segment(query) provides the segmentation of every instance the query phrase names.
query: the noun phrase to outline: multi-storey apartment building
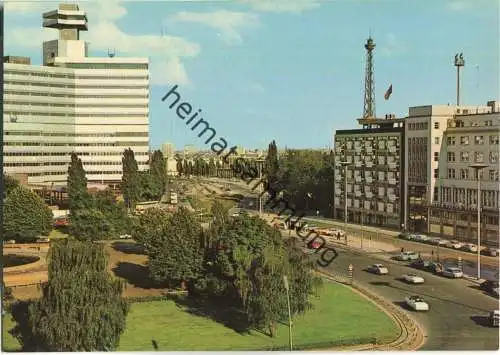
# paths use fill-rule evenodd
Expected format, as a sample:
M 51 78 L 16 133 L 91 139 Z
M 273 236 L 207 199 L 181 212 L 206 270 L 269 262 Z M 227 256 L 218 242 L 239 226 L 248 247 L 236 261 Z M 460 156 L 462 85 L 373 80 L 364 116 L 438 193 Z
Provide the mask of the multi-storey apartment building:
M 161 145 L 161 151 L 165 159 L 166 158 L 170 158 L 174 157 L 174 145 L 171 143 L 165 143 Z
M 498 102 L 490 102 L 485 106 L 449 106 L 439 105 L 411 107 L 406 122 L 406 146 L 407 156 L 406 160 L 407 206 L 406 213 L 410 229 L 466 240 L 474 240 L 477 236 L 477 181 L 471 164 L 482 163 L 487 165 L 481 174 L 483 240 L 495 245 L 498 239 L 499 209 L 498 154 L 499 150 L 498 139 L 500 126 Z
M 335 185 L 334 214 L 335 218 L 345 219 L 345 209 L 347 209 L 347 222 L 377 225 L 391 226 L 395 228 L 401 228 L 404 221 L 403 213 L 404 209 L 404 187 L 401 170 L 404 165 L 404 120 L 397 118 L 393 115 L 386 115 L 386 119 L 375 119 L 371 118 L 359 119 L 358 122 L 363 125 L 363 129 L 345 130 L 337 130 L 335 136 Z
M 111 55 L 102 58 L 88 57 L 88 43 L 79 39 L 79 32 L 88 30 L 86 14 L 75 5 L 61 4 L 58 9 L 44 14 L 43 27 L 59 29 L 59 40 L 43 42 L 43 66 L 31 65 L 29 58 L 4 57 L 4 158 L 6 174 L 27 174 L 29 185 L 66 185 L 70 152 L 76 152 L 82 160 L 89 182 L 120 183 L 122 172 L 122 157 L 124 149 L 133 148 L 140 170 L 147 169 L 149 138 L 149 62 L 147 58 L 124 58 Z

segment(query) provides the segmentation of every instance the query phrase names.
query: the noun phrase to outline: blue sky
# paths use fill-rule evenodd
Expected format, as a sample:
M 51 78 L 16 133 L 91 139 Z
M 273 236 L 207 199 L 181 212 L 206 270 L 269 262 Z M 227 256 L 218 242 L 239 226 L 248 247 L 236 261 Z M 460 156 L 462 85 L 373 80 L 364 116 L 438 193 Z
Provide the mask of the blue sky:
M 115 48 L 117 55 L 151 57 L 151 72 L 150 135 L 152 148 L 158 148 L 161 143 L 172 142 L 178 149 L 189 143 L 207 149 L 201 140 L 160 99 L 176 83 L 183 99 L 203 111 L 203 116 L 230 144 L 252 148 L 265 147 L 274 138 L 280 147 L 301 148 L 322 148 L 330 146 L 334 130 L 355 128 L 363 109 L 365 55 L 364 44 L 370 32 L 376 44 L 374 65 L 377 116 L 389 113 L 405 116 L 409 106 L 455 103 L 456 72 L 452 62 L 456 52 L 463 52 L 466 63 L 462 78 L 462 103 L 475 105 L 499 98 L 499 4 L 493 0 L 337 0 L 325 1 L 303 0 L 165 1 L 158 2 L 103 0 L 79 2 L 80 8 L 88 12 L 89 30 L 83 37 L 90 42 L 91 55 L 105 56 L 108 48 Z M 7 3 L 5 16 L 6 54 L 31 56 L 34 63 L 41 62 L 41 40 L 55 39 L 55 31 L 40 29 L 41 12 L 54 9 L 58 2 L 14 2 Z M 392 82 L 393 90 L 390 100 L 384 101 L 383 94 Z

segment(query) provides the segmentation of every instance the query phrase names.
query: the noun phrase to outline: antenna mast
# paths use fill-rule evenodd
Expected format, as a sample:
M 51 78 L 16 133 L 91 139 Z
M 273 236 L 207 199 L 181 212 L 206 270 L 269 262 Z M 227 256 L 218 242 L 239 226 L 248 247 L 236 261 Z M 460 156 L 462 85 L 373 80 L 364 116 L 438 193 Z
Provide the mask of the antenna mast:
M 464 58 L 463 57 L 463 53 L 458 54 L 458 52 L 455 56 L 454 65 L 457 69 L 457 106 L 461 105 L 460 104 L 460 68 L 464 66 L 465 64 Z
M 376 46 L 370 35 L 365 45 L 366 53 L 366 61 L 365 82 L 364 107 L 363 118 L 375 118 L 375 95 L 373 65 L 373 51 Z

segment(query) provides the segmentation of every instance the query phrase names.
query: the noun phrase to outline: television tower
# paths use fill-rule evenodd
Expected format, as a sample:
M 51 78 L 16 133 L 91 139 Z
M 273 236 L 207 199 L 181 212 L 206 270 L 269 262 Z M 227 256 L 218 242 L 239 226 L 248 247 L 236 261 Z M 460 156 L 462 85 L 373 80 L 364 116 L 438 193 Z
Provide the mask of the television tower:
M 365 82 L 364 103 L 364 107 L 363 118 L 376 118 L 375 107 L 375 95 L 373 65 L 373 51 L 376 46 L 370 35 L 365 45 L 366 53 L 366 61 Z
M 457 70 L 457 96 L 456 101 L 458 107 L 460 104 L 460 68 L 465 66 L 465 62 L 463 57 L 463 53 L 458 54 L 458 52 L 455 56 L 454 62 L 454 66 L 456 66 Z

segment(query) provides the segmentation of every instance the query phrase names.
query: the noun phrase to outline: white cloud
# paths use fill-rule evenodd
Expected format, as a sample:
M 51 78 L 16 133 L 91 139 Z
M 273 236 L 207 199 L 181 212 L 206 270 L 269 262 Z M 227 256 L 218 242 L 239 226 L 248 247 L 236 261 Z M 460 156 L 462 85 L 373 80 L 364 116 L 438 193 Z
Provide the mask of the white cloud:
M 465 10 L 468 6 L 468 5 L 466 2 L 462 1 L 451 1 L 453 2 L 448 2 L 447 5 L 448 8 L 454 11 L 461 11 Z
M 381 50 L 382 54 L 387 55 L 385 56 L 390 56 L 407 53 L 409 49 L 407 45 L 408 44 L 403 43 L 394 33 L 389 33 L 385 36 L 385 40 L 382 45 Z
M 198 56 L 201 50 L 198 44 L 179 37 L 168 35 L 163 36 L 157 35 L 130 35 L 120 30 L 115 22 L 128 14 L 126 8 L 120 5 L 120 0 L 99 0 L 101 1 L 83 2 L 79 8 L 86 11 L 88 18 L 92 19 L 88 32 L 82 32 L 82 38 L 89 42 L 91 49 L 105 52 L 109 49 L 115 49 L 117 55 L 138 56 L 142 57 L 149 56 L 151 65 L 151 82 L 155 84 L 189 84 L 189 79 L 182 60 L 186 58 L 192 58 Z M 6 28 L 6 46 L 11 52 L 18 48 L 41 48 L 42 42 L 57 38 L 56 30 L 22 26 Z M 49 11 L 56 8 L 54 4 L 44 2 L 43 7 L 37 2 L 37 12 Z M 20 11 L 21 7 L 15 7 Z M 33 7 L 27 10 L 32 11 Z
M 243 41 L 241 35 L 239 32 L 240 28 L 255 27 L 259 25 L 259 20 L 257 15 L 252 13 L 237 12 L 222 10 L 219 11 L 203 13 L 191 12 L 179 12 L 171 17 L 166 21 L 177 22 L 182 22 L 195 23 L 210 27 L 220 31 L 219 34 L 226 43 L 231 44 L 239 44 Z
M 264 12 L 279 12 L 300 13 L 307 10 L 311 10 L 320 7 L 320 0 L 239 0 L 239 2 L 247 4 L 251 6 L 254 10 Z

